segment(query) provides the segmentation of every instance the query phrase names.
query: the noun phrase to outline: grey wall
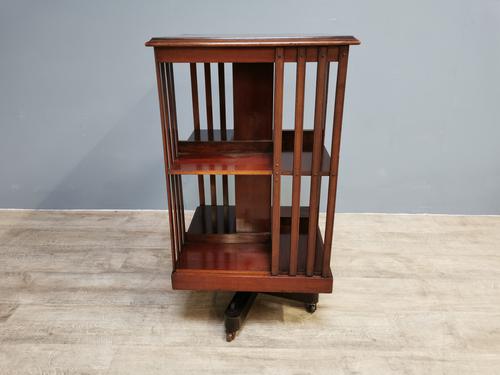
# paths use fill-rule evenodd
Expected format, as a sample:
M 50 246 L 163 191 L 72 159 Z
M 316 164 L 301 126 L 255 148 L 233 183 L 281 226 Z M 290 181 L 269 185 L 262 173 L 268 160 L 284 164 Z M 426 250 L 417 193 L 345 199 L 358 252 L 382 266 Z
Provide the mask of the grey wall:
M 0 1 L 0 208 L 165 208 L 164 178 L 152 50 L 143 46 L 148 37 L 184 33 L 294 33 L 353 34 L 364 42 L 351 50 L 341 161 L 338 211 L 349 212 L 500 213 L 500 1 L 495 1 L 272 1 L 198 1 Z M 192 183 L 185 195 L 189 207 L 194 203 L 195 187 Z M 187 83 L 179 79 L 180 90 Z M 188 134 L 187 126 L 180 134 Z

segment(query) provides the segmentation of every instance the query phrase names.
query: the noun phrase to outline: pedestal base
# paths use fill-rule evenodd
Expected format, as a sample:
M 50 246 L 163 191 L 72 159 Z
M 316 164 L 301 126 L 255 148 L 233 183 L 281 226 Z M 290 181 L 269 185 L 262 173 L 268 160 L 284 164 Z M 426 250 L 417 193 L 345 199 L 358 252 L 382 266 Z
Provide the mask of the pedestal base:
M 224 316 L 226 335 L 226 341 L 231 342 L 236 336 L 237 331 L 241 329 L 243 323 L 250 309 L 253 304 L 258 293 L 252 292 L 236 292 L 225 311 Z M 318 293 L 263 293 L 270 295 L 304 303 L 306 310 L 310 313 L 315 313 L 319 297 Z

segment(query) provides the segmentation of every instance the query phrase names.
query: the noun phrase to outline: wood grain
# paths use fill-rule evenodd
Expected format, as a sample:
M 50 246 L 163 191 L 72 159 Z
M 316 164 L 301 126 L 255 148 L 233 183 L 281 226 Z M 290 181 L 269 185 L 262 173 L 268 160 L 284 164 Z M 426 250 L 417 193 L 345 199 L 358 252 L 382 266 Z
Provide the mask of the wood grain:
M 273 170 L 272 193 L 272 217 L 271 221 L 272 231 L 272 251 L 271 270 L 273 276 L 279 274 L 280 252 L 280 215 L 281 201 L 280 197 L 281 189 L 281 162 L 282 140 L 283 104 L 284 68 L 284 53 L 283 48 L 276 48 L 276 57 L 274 77 L 274 97 L 273 120 Z
M 211 79 L 211 68 L 210 63 L 205 63 L 204 66 L 205 90 L 206 104 L 206 109 L 207 127 L 209 140 L 213 140 L 214 135 L 213 118 L 212 88 Z M 210 175 L 209 179 L 210 183 L 210 187 L 211 205 L 213 206 L 217 205 L 216 180 L 215 175 Z
M 157 47 L 156 52 L 157 62 L 163 62 L 186 63 L 192 63 L 196 62 L 201 63 L 249 63 L 274 62 L 275 56 L 275 47 L 209 47 Z M 296 62 L 297 58 L 297 47 L 284 47 L 284 62 Z M 331 46 L 327 48 L 327 55 L 326 57 L 328 61 L 338 61 L 338 50 L 342 45 L 337 46 Z M 306 62 L 313 62 L 317 61 L 317 47 L 306 47 Z
M 245 64 L 233 63 L 232 67 L 233 79 L 233 106 L 234 128 L 234 140 L 238 141 L 255 142 L 272 139 L 273 83 L 273 64 L 269 63 Z M 247 176 L 239 175 L 235 177 L 236 228 L 238 232 L 270 231 L 271 181 L 271 176 L 256 176 L 255 172 L 253 176 Z M 265 156 L 269 158 L 269 164 L 265 165 L 270 168 L 264 173 L 257 174 L 272 174 L 272 153 Z M 262 170 L 260 165 L 258 170 Z
M 337 181 L 339 161 L 340 151 L 340 143 L 342 124 L 344 100 L 346 81 L 348 58 L 349 47 L 341 47 L 339 61 L 337 69 L 337 78 L 335 94 L 334 114 L 332 138 L 331 148 L 330 171 L 328 190 L 328 196 L 326 217 L 325 238 L 325 243 L 323 263 L 323 272 L 324 276 L 328 272 L 331 259 L 331 253 L 333 237 L 333 229 L 334 225 L 337 187 Z
M 327 82 L 328 72 L 328 63 L 326 59 L 326 48 L 322 47 L 318 49 L 318 60 L 316 82 L 315 111 L 314 114 L 314 136 L 312 156 L 312 169 L 309 204 L 310 208 L 307 265 L 307 274 L 312 276 L 316 257 L 316 238 L 315 234 L 317 230 L 320 199 L 321 182 L 320 171 L 323 158 L 322 153 L 324 146 L 324 140 L 325 112 L 328 86 Z
M 296 85 L 295 108 L 295 120 L 293 138 L 294 138 L 293 155 L 293 171 L 292 194 L 292 211 L 291 215 L 292 219 L 291 228 L 289 264 L 289 275 L 297 275 L 297 259 L 299 244 L 300 201 L 301 180 L 302 162 L 303 140 L 304 101 L 305 84 L 306 74 L 305 48 L 300 48 L 297 52 Z
M 227 140 L 226 112 L 225 78 L 225 74 L 224 63 L 218 63 L 218 75 L 219 97 L 220 123 L 220 128 L 221 136 L 224 141 Z M 223 206 L 229 206 L 228 176 L 223 174 L 222 178 L 223 192 Z
M 284 35 L 266 36 L 250 35 L 246 36 L 230 35 L 221 36 L 199 35 L 180 35 L 177 36 L 153 38 L 145 44 L 146 46 L 159 47 L 263 47 L 261 46 L 274 47 L 321 46 L 352 45 L 357 45 L 361 43 L 352 36 L 333 36 L 311 35 Z
M 169 119 L 167 99 L 167 86 L 165 76 L 165 64 L 161 63 L 156 63 L 156 71 L 159 101 L 160 110 L 161 126 L 163 148 L 165 172 L 167 196 L 167 202 L 169 217 L 169 222 L 170 232 L 174 233 L 173 212 L 173 203 L 170 184 L 171 180 L 169 175 L 168 170 L 172 162 L 172 156 L 170 144 L 169 129 L 170 120 Z M 177 245 L 175 242 L 174 236 L 171 237 L 171 249 L 172 263 L 175 268 L 177 249 Z
M 183 156 L 174 161 L 170 170 L 171 174 L 210 174 L 210 178 L 214 177 L 213 186 L 211 178 L 211 196 L 212 196 L 211 204 L 216 206 L 215 185 L 215 175 L 219 174 L 226 175 L 272 175 L 272 154 L 268 153 L 251 153 L 239 154 L 235 154 L 219 154 L 211 155 L 207 154 Z

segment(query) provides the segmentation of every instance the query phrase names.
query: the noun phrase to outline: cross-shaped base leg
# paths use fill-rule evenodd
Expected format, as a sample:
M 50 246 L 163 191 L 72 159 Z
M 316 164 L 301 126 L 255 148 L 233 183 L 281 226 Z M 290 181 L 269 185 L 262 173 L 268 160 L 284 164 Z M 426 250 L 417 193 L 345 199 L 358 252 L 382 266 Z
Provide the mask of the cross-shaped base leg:
M 225 311 L 224 316 L 226 335 L 226 340 L 229 342 L 235 338 L 237 332 L 241 327 L 250 309 L 253 304 L 258 293 L 254 292 L 236 292 Z M 271 295 L 304 303 L 306 310 L 310 313 L 315 313 L 318 301 L 318 293 L 264 293 Z

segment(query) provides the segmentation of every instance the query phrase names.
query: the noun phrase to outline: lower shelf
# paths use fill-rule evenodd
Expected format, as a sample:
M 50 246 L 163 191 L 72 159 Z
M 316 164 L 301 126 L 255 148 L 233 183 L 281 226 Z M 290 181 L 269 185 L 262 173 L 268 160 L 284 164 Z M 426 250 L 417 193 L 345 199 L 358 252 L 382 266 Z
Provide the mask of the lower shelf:
M 280 276 L 271 276 L 271 234 L 266 232 L 262 233 L 236 233 L 234 206 L 205 206 L 197 208 L 186 235 L 186 241 L 183 245 L 176 264 L 176 270 L 172 275 L 173 289 L 197 290 L 257 291 L 280 292 L 331 293 L 333 279 L 331 274 L 327 277 L 320 277 L 323 249 L 323 241 L 318 227 L 316 234 L 316 258 L 313 277 L 304 276 L 307 251 L 308 208 L 302 207 L 301 214 L 298 254 L 298 276 L 288 276 L 290 245 L 290 208 L 282 208 L 280 243 Z
M 201 271 L 212 270 L 241 271 L 246 272 L 250 271 L 265 272 L 270 272 L 271 253 L 270 248 L 270 244 L 266 243 L 201 243 L 187 243 L 182 246 L 182 250 L 177 263 L 177 270 L 197 270 Z

